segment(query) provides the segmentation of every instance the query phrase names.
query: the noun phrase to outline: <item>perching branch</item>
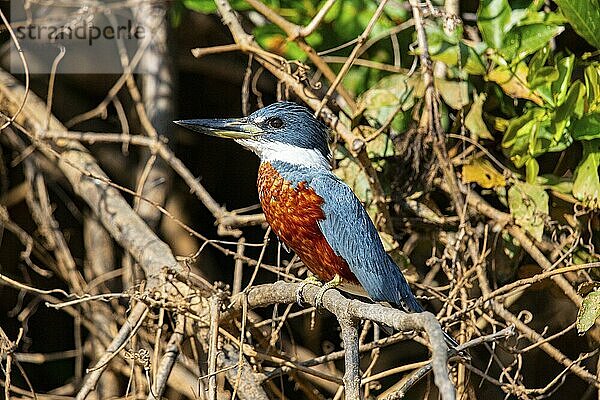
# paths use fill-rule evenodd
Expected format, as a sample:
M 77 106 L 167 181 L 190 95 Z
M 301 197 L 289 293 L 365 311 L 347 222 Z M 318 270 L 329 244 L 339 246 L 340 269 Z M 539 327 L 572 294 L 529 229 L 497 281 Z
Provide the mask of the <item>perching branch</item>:
M 370 304 L 355 300 L 350 300 L 346 298 L 336 290 L 328 290 L 323 297 L 323 308 L 334 314 L 337 318 L 345 321 L 360 320 L 368 320 L 389 326 L 399 331 L 425 331 L 428 335 L 431 346 L 434 379 L 444 400 L 451 400 L 455 398 L 455 390 L 448 376 L 447 359 L 448 348 L 445 342 L 442 330 L 436 318 L 429 312 L 414 314 L 407 314 L 398 310 L 376 304 Z M 222 314 L 221 319 L 226 320 L 232 318 L 232 313 L 238 313 L 242 310 L 243 301 L 247 301 L 249 309 L 266 306 L 277 303 L 290 304 L 296 302 L 296 292 L 302 284 L 279 282 L 269 285 L 261 285 L 250 288 L 247 293 L 233 297 L 232 302 L 227 312 Z M 304 301 L 314 306 L 319 287 L 308 285 L 303 290 Z M 354 374 L 350 374 L 354 380 Z

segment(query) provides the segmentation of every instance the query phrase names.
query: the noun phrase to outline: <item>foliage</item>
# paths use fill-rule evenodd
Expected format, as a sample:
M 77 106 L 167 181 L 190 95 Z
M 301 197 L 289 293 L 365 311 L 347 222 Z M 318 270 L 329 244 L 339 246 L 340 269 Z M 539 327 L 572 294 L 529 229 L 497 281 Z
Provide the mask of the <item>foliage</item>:
M 538 175 L 553 172 L 540 169 L 539 158 L 548 153 L 565 152 L 572 155 L 579 146 L 583 147 L 583 156 L 572 176 L 572 195 L 585 206 L 593 209 L 598 207 L 597 163 L 600 156 L 595 139 L 600 139 L 600 95 L 599 91 L 600 63 L 570 54 L 553 53 L 548 43 L 562 33 L 568 24 L 592 45 L 598 47 L 600 34 L 600 19 L 597 1 L 556 1 L 560 8 L 555 11 L 540 10 L 544 2 L 533 1 L 526 7 L 513 9 L 508 0 L 487 0 L 479 2 L 477 22 L 482 41 L 476 42 L 465 38 L 462 26 L 449 33 L 440 20 L 427 20 L 426 29 L 431 58 L 448 66 L 450 79 L 437 78 L 436 86 L 446 104 L 457 111 L 470 104 L 464 125 L 476 140 L 491 140 L 500 136 L 503 153 L 510 159 L 516 173 L 524 166 L 527 183 L 536 186 Z M 360 109 L 375 130 L 385 124 L 391 112 L 395 114 L 390 124 L 392 132 L 401 133 L 407 129 L 416 100 L 423 95 L 418 72 L 407 78 L 405 74 L 384 76 L 384 72 L 355 67 L 346 78 L 345 83 L 349 90 L 356 93 L 363 92 Z M 317 50 L 323 50 L 352 40 L 362 33 L 375 9 L 375 3 L 358 0 L 336 2 L 326 15 L 318 30 L 307 38 L 308 43 Z M 306 61 L 306 54 L 291 41 L 287 40 L 283 31 L 275 25 L 267 22 L 255 27 L 253 33 L 261 47 L 291 59 Z M 265 3 L 276 13 L 301 26 L 308 24 L 322 6 L 324 1 L 306 0 L 300 4 L 290 0 L 270 0 Z M 409 17 L 405 8 L 391 5 L 377 22 L 371 38 Z M 363 58 L 384 63 L 393 60 L 392 48 L 380 41 Z M 190 9 L 205 13 L 216 13 L 215 3 L 210 0 L 184 0 L 183 4 Z M 232 1 L 232 6 L 239 11 L 249 10 L 249 6 L 244 0 Z M 584 71 L 584 79 L 575 79 L 574 70 Z M 494 137 L 484 120 L 499 132 Z M 499 109 L 493 110 L 485 104 L 500 104 Z M 483 76 L 484 82 L 476 81 L 476 76 Z
M 336 2 L 328 12 L 317 30 L 305 39 L 317 51 L 325 50 L 354 40 L 363 32 L 374 13 L 377 6 L 376 2 L 361 0 L 347 0 Z M 283 30 L 274 24 L 265 21 L 254 26 L 252 33 L 256 40 L 264 49 L 292 60 L 306 61 L 307 56 L 298 46 L 295 42 L 288 40 Z M 304 0 L 300 2 L 292 0 L 270 0 L 262 2 L 272 9 L 275 14 L 282 16 L 291 22 L 301 26 L 307 25 L 323 5 L 324 0 Z M 344 82 L 351 92 L 358 93 L 363 91 L 383 76 L 380 72 L 369 68 L 356 68 L 350 71 Z M 376 22 L 372 35 L 375 36 L 406 20 L 409 16 L 407 9 L 399 2 L 385 8 L 384 15 Z M 363 57 L 372 61 L 388 63 L 393 61 L 392 47 L 388 41 L 379 41 L 367 51 Z M 189 9 L 204 13 L 216 13 L 217 9 L 213 0 L 184 0 L 183 4 Z M 233 0 L 230 5 L 238 11 L 246 11 L 251 7 L 243 0 Z M 341 50 L 338 54 L 347 55 L 351 46 Z M 339 64 L 332 66 L 335 71 L 340 68 Z M 410 36 L 406 37 L 399 40 L 410 40 Z
M 150 34 L 147 47 L 128 60 L 120 45 L 113 56 L 124 64 L 122 76 L 25 75 L 24 85 L 0 69 L 0 110 L 4 127 L 0 146 L 0 321 L 0 378 L 6 397 L 27 397 L 32 390 L 81 398 L 98 386 L 95 397 L 208 398 L 400 398 L 453 398 L 439 326 L 466 347 L 471 359 L 457 355 L 448 363 L 460 399 L 526 399 L 593 395 L 593 385 L 600 387 L 597 346 L 600 341 L 600 76 L 600 0 L 490 0 L 454 2 L 439 0 L 179 0 L 175 2 L 111 2 L 111 7 L 72 6 L 66 11 L 54 0 L 43 2 L 42 17 L 64 15 L 71 25 L 113 18 L 122 8 L 138 7 Z M 303 102 L 332 128 L 333 172 L 353 188 L 375 223 L 386 250 L 405 275 L 424 308 L 437 314 L 413 315 L 331 291 L 323 297 L 328 312 L 315 310 L 318 287 L 298 283 L 311 274 L 301 260 L 276 240 L 257 204 L 255 163 L 218 140 L 176 130 L 171 121 L 180 118 L 239 116 L 240 92 L 243 114 L 276 98 Z M 157 74 L 133 74 L 135 64 L 157 66 Z M 428 335 L 407 320 L 429 323 Z M 407 328 L 391 335 L 378 324 Z M 248 61 L 222 54 L 233 51 L 249 55 Z M 57 376 L 49 383 L 37 367 Z M 431 366 L 435 379 L 421 379 Z M 185 40 L 167 41 L 168 31 Z M 433 362 L 417 370 L 410 369 L 431 358 Z M 553 368 L 531 368 L 543 361 Z M 25 374 L 34 378 L 28 391 Z M 363 243 L 351 242 L 360 251 Z
M 435 77 L 435 86 L 446 107 L 441 119 L 445 129 L 453 130 L 448 117 L 453 109 L 457 118 L 462 118 L 463 132 L 468 132 L 472 141 L 494 153 L 498 145 L 506 159 L 503 166 L 480 156 L 473 157 L 462 166 L 462 181 L 494 190 L 499 201 L 506 205 L 515 222 L 537 241 L 543 241 L 551 219 L 551 193 L 567 197 L 570 202 L 589 210 L 600 210 L 600 62 L 594 60 L 600 50 L 600 2 L 596 0 L 555 0 L 558 8 L 551 11 L 540 1 L 481 0 L 478 7 L 476 24 L 480 41 L 466 35 L 462 24 L 449 30 L 444 18 L 430 18 L 425 21 L 429 52 L 433 60 L 446 65 L 446 75 Z M 415 114 L 420 109 L 424 90 L 419 72 L 393 73 L 355 66 L 344 80 L 345 87 L 358 95 L 358 114 L 350 122 L 342 112 L 340 119 L 351 126 L 364 117 L 368 124 L 361 127 L 363 134 L 368 137 L 378 130 L 387 138 L 368 143 L 368 151 L 383 182 L 386 193 L 390 195 L 395 173 L 394 162 L 401 155 L 388 139 L 401 136 L 409 130 Z M 316 50 L 324 50 L 352 40 L 362 33 L 375 9 L 375 2 L 351 0 L 336 2 L 319 27 L 307 40 Z M 341 147 L 336 153 L 338 175 L 351 184 L 373 218 L 377 215 L 366 174 L 348 152 Z M 272 23 L 255 26 L 253 33 L 262 47 L 291 59 L 306 61 L 307 56 Z M 265 3 L 276 13 L 301 26 L 308 24 L 324 2 L 304 0 L 301 8 L 288 0 L 270 0 Z M 577 55 L 571 52 L 568 44 L 556 51 L 551 43 L 560 40 L 566 29 L 572 29 L 596 49 L 595 53 Z M 371 38 L 410 17 L 403 8 L 390 5 L 377 23 Z M 393 49 L 383 39 L 370 49 L 363 58 L 384 63 L 394 61 Z M 187 7 L 204 12 L 215 12 L 214 3 L 208 0 L 184 0 Z M 235 1 L 231 4 L 240 12 L 248 8 L 245 1 Z M 571 168 L 561 167 L 561 160 L 576 160 Z M 410 59 L 402 59 L 402 67 L 410 67 Z M 339 54 L 346 55 L 348 50 L 342 49 Z M 505 241 L 507 248 L 514 246 Z
M 584 298 L 582 306 L 579 311 L 577 322 L 577 329 L 580 334 L 584 333 L 590 329 L 594 324 L 595 320 L 600 316 L 600 291 L 592 291 Z

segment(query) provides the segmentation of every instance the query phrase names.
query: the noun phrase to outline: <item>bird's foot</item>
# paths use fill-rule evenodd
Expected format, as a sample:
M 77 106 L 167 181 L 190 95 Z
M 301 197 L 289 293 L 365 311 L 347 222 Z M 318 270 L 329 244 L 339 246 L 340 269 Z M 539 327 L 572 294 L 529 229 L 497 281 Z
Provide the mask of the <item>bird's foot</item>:
M 306 286 L 310 284 L 317 286 L 323 286 L 323 284 L 316 276 L 312 275 L 302 281 L 300 285 L 296 291 L 296 301 L 299 306 L 303 306 L 303 291 Z
M 315 298 L 315 307 L 318 309 L 322 308 L 322 302 L 325 292 L 340 285 L 342 282 L 342 280 L 340 276 L 336 274 L 332 280 L 324 284 L 317 294 Z

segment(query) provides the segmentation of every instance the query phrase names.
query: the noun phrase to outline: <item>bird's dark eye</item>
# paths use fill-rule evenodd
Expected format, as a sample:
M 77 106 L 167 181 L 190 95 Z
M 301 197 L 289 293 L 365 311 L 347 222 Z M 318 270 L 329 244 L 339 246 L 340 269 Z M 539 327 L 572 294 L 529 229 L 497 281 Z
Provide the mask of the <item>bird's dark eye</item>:
M 269 125 L 273 128 L 277 129 L 282 127 L 283 125 L 283 121 L 278 117 L 274 117 L 269 120 Z

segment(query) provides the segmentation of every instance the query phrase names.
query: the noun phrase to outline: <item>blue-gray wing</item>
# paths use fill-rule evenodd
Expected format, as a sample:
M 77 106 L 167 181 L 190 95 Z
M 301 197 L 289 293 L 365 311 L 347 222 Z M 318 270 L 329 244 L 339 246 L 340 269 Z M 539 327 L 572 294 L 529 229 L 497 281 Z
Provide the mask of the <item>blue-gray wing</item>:
M 323 208 L 325 219 L 317 222 L 327 241 L 334 251 L 345 260 L 365 290 L 374 301 L 387 301 L 393 305 L 405 307 L 407 311 L 420 312 L 422 308 L 413 295 L 406 280 L 398 267 L 384 249 L 379 234 L 363 206 L 349 187 L 332 174 L 319 174 L 311 180 L 310 185 L 318 195 L 324 199 Z

